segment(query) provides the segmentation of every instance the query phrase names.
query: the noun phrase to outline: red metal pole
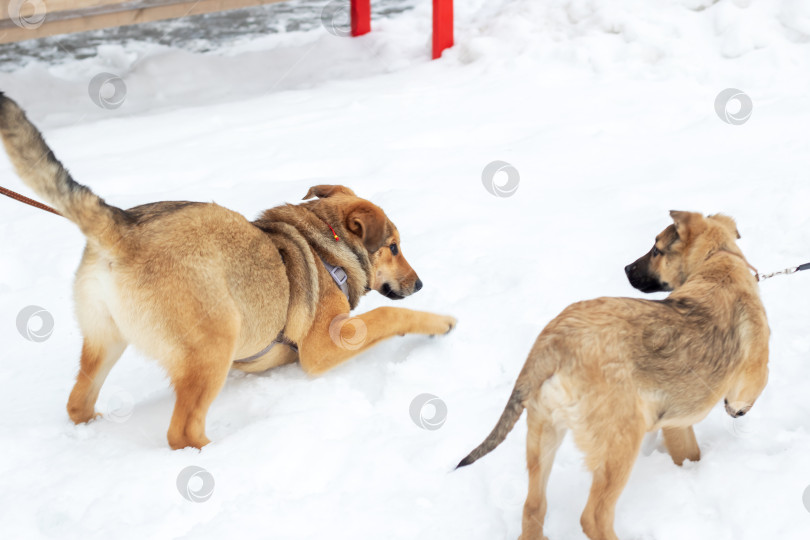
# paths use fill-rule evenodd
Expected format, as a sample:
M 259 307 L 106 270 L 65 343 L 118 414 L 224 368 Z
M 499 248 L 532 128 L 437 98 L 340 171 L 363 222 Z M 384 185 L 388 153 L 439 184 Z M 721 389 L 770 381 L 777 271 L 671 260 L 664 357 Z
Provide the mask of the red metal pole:
M 453 0 L 433 0 L 433 27 L 432 50 L 433 59 L 437 59 L 441 57 L 442 52 L 446 49 L 453 46 L 454 41 L 453 36 Z
M 370 25 L 371 17 L 370 0 L 351 0 L 351 5 L 350 9 L 351 17 L 351 30 L 352 36 L 358 36 L 363 35 L 369 32 L 371 28 Z

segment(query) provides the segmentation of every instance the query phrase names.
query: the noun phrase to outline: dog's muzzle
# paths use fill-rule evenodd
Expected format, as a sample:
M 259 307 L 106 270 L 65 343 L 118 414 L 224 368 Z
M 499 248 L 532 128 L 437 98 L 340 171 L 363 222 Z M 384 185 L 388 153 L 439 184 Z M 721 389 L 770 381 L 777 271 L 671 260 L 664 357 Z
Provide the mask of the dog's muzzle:
M 628 265 L 624 269 L 627 277 L 631 285 L 642 292 L 647 293 L 666 291 L 670 290 L 667 284 L 663 283 L 659 280 L 651 276 L 646 272 L 641 270 L 640 261 L 636 261 Z
M 414 284 L 412 292 L 405 292 L 395 291 L 388 283 L 384 283 L 380 291 L 382 295 L 390 299 L 399 300 L 411 295 L 420 290 L 423 286 L 422 280 L 417 278 Z
M 735 410 L 731 408 L 727 399 L 724 399 L 724 406 L 726 411 L 730 416 L 734 418 L 738 418 L 743 416 L 749 411 L 751 407 L 749 406 L 739 410 Z

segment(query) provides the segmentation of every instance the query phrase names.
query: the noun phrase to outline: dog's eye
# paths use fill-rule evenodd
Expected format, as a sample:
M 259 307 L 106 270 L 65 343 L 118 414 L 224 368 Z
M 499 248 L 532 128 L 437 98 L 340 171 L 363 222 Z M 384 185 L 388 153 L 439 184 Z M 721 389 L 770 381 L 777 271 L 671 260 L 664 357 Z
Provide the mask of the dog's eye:
M 664 254 L 657 248 L 658 247 L 654 245 L 652 249 L 652 255 L 654 256 L 658 256 Z
M 392 243 L 389 247 L 390 247 L 391 252 L 394 256 L 398 255 L 398 247 L 396 243 Z

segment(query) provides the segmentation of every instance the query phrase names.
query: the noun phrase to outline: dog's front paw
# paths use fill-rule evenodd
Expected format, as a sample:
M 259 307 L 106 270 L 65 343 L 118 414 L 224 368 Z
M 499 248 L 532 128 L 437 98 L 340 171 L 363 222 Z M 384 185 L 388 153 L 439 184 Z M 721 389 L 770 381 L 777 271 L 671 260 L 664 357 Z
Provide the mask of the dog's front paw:
M 78 424 L 87 423 L 96 419 L 102 417 L 102 413 L 95 412 L 93 409 L 88 410 L 84 408 L 80 409 L 72 409 L 68 408 L 68 413 L 71 420 L 74 424 Z
M 438 335 L 443 335 L 448 333 L 454 329 L 457 323 L 457 319 L 451 316 L 433 315 L 433 318 L 430 322 L 429 328 L 426 333 L 433 336 Z

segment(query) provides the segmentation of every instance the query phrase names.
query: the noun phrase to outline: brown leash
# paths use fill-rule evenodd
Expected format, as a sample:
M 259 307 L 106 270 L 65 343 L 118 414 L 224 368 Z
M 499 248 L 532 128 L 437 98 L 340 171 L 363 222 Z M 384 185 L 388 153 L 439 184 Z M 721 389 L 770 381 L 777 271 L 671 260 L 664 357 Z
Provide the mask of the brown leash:
M 34 200 L 19 194 L 15 192 L 0 186 L 0 193 L 18 201 L 51 213 L 61 216 L 61 213 L 54 209 L 46 205 Z

